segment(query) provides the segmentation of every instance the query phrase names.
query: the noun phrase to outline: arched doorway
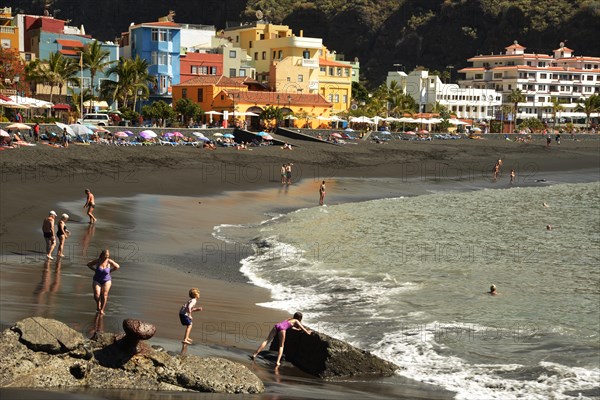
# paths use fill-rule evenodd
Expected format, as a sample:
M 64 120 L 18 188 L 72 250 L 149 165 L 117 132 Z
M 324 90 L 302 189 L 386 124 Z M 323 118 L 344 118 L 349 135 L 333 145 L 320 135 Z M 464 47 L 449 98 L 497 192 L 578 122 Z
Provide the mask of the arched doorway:
M 251 112 L 255 114 L 257 114 L 257 116 L 251 116 L 250 118 L 249 129 L 252 130 L 260 130 L 260 116 L 263 111 L 264 110 L 260 107 L 255 106 L 248 108 L 247 112 Z

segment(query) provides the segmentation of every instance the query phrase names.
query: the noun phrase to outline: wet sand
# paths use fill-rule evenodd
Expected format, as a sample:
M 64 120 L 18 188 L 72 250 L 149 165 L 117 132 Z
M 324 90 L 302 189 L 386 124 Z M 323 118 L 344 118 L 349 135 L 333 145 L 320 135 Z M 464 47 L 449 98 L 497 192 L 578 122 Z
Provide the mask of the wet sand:
M 268 291 L 249 284 L 239 271 L 239 262 L 251 249 L 219 241 L 212 236 L 215 225 L 256 223 L 278 213 L 317 205 L 319 181 L 328 180 L 327 204 L 376 198 L 412 195 L 455 187 L 466 190 L 482 187 L 508 187 L 508 170 L 517 168 L 517 184 L 526 185 L 558 176 L 569 182 L 584 173 L 588 179 L 598 175 L 598 137 L 586 137 L 580 142 L 563 141 L 563 145 L 546 150 L 542 138 L 531 144 L 507 142 L 499 139 L 421 142 L 394 142 L 384 145 L 365 143 L 342 146 L 302 143 L 294 152 L 273 148 L 260 148 L 245 152 L 226 148 L 211 152 L 194 148 L 74 146 L 64 150 L 44 146 L 7 150 L 0 153 L 1 178 L 0 197 L 0 244 L 2 263 L 0 274 L 0 318 L 4 328 L 31 314 L 60 320 L 87 334 L 98 328 L 117 332 L 124 317 L 142 318 L 159 326 L 153 342 L 173 351 L 182 351 L 180 340 L 183 332 L 175 313 L 186 299 L 188 287 L 199 286 L 205 311 L 197 314 L 192 336 L 198 343 L 184 350 L 194 354 L 225 356 L 252 366 L 267 384 L 267 394 L 260 398 L 275 398 L 283 392 L 286 398 L 341 398 L 357 391 L 361 398 L 422 398 L 447 397 L 448 393 L 397 377 L 378 381 L 326 384 L 306 376 L 290 366 L 282 369 L 281 376 L 275 376 L 269 363 L 252 365 L 246 358 L 274 323 L 288 316 L 287 312 L 257 306 L 270 300 Z M 124 267 L 115 273 L 106 317 L 97 320 L 91 293 L 91 271 L 84 266 L 106 245 Z M 73 233 L 67 242 L 67 258 L 60 263 L 44 261 L 40 223 L 50 209 L 71 214 L 68 226 Z M 90 229 L 82 205 L 86 186 L 96 194 L 98 224 Z M 280 186 L 279 166 L 288 161 L 294 162 L 294 186 Z M 504 161 L 503 174 L 497 182 L 491 181 L 491 166 L 500 156 Z M 129 393 L 126 398 L 146 398 L 144 394 Z M 100 397 L 113 398 L 112 394 L 98 393 Z

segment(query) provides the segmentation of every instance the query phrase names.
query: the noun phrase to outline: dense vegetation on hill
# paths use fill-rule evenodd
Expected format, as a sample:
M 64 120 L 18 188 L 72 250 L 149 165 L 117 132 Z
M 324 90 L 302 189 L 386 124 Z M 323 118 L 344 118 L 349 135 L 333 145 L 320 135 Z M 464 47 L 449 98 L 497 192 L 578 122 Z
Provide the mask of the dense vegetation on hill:
M 152 21 L 174 9 L 176 22 L 215 25 L 218 29 L 256 19 L 256 11 L 260 10 L 270 22 L 288 24 L 297 35 L 302 28 L 305 36 L 322 37 L 328 48 L 346 56 L 347 61 L 358 57 L 361 63 L 361 72 L 371 87 L 383 82 L 388 71 L 394 69 L 393 64 L 402 64 L 407 71 L 418 65 L 443 71 L 449 65 L 454 66 L 454 71 L 467 65 L 467 59 L 477 54 L 497 53 L 517 39 L 530 52 L 550 54 L 563 41 L 579 55 L 600 55 L 600 0 L 318 0 L 314 1 L 292 0 L 179 0 L 175 3 L 152 0 L 52 0 L 49 11 L 59 10 L 55 17 L 71 20 L 71 24 L 77 26 L 84 25 L 87 33 L 103 40 L 113 40 L 132 23 Z M 30 13 L 42 13 L 48 0 L 5 0 L 4 5 Z

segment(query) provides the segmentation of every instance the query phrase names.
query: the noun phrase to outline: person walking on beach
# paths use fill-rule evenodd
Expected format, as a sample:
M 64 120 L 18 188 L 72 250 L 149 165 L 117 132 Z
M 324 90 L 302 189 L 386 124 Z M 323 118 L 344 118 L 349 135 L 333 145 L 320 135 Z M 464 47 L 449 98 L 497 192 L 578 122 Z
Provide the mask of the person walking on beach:
M 312 332 L 304 327 L 301 322 L 303 316 L 301 312 L 296 312 L 293 316 L 275 325 L 271 330 L 267 338 L 261 344 L 256 351 L 251 357 L 253 359 L 265 348 L 267 344 L 275 338 L 277 334 L 279 347 L 276 365 L 278 367 L 280 366 L 280 362 L 283 354 L 286 335 L 286 331 L 290 328 L 303 331 L 310 336 Z
M 514 184 L 515 180 L 515 178 L 516 174 L 514 169 L 511 169 L 510 176 L 510 184 Z
M 86 202 L 83 207 L 83 208 L 87 208 L 87 215 L 89 216 L 90 220 L 89 224 L 94 224 L 97 220 L 93 214 L 93 212 L 95 208 L 95 200 L 94 196 L 90 190 L 89 189 L 85 189 L 86 198 Z
M 291 185 L 292 183 L 292 168 L 293 164 L 292 163 L 288 163 L 286 166 L 286 183 L 287 185 Z
M 325 181 L 322 181 L 321 186 L 320 184 L 319 192 L 320 198 L 319 203 L 321 206 L 324 205 L 324 201 L 326 192 Z
M 181 324 L 186 327 L 182 343 L 187 344 L 192 344 L 192 339 L 190 338 L 190 334 L 192 329 L 193 321 L 192 312 L 203 311 L 203 307 L 195 307 L 196 303 L 200 296 L 200 292 L 198 288 L 193 288 L 189 290 L 189 295 L 190 299 L 182 306 L 179 312 L 179 316 Z
M 39 141 L 40 131 L 40 126 L 38 122 L 37 121 L 35 125 L 33 128 L 33 138 L 36 143 Z
M 55 239 L 55 218 L 57 215 L 55 211 L 50 211 L 48 217 L 45 218 L 42 225 L 43 236 L 44 236 L 46 243 L 46 257 L 51 260 L 54 258 L 51 255 L 51 254 L 56 244 Z
M 112 283 L 111 273 L 120 268 L 120 265 L 110 258 L 110 254 L 109 249 L 103 249 L 98 258 L 89 262 L 87 265 L 94 272 L 93 283 L 93 292 L 97 307 L 97 312 L 104 314 L 108 299 L 108 296 Z
M 69 218 L 68 214 L 63 213 L 60 220 L 59 219 L 58 227 L 56 235 L 58 238 L 59 245 L 58 243 L 57 257 L 61 258 L 64 257 L 64 250 L 63 252 L 65 241 L 69 237 L 70 233 L 67 228 L 66 222 Z

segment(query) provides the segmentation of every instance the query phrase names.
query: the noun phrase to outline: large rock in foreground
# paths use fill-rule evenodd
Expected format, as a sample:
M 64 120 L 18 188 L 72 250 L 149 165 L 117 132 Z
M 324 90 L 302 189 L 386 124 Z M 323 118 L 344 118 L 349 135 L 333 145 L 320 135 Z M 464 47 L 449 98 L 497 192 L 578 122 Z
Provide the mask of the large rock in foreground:
M 141 353 L 132 352 L 131 344 L 123 334 L 118 335 L 105 333 L 99 334 L 89 340 L 59 321 L 35 317 L 23 320 L 0 334 L 0 387 L 55 388 L 78 388 L 159 390 L 178 391 L 194 391 L 220 393 L 261 393 L 265 390 L 262 381 L 244 365 L 218 358 L 203 358 L 196 356 L 173 356 L 145 345 Z
M 369 375 L 390 376 L 399 368 L 394 364 L 386 361 L 366 351 L 357 348 L 347 343 L 324 334 L 313 331 L 312 335 L 308 335 L 303 332 L 292 329 L 287 329 L 284 350 L 285 359 L 304 371 L 313 375 L 326 379 Z M 277 336 L 273 341 L 270 348 L 273 352 L 278 350 Z

